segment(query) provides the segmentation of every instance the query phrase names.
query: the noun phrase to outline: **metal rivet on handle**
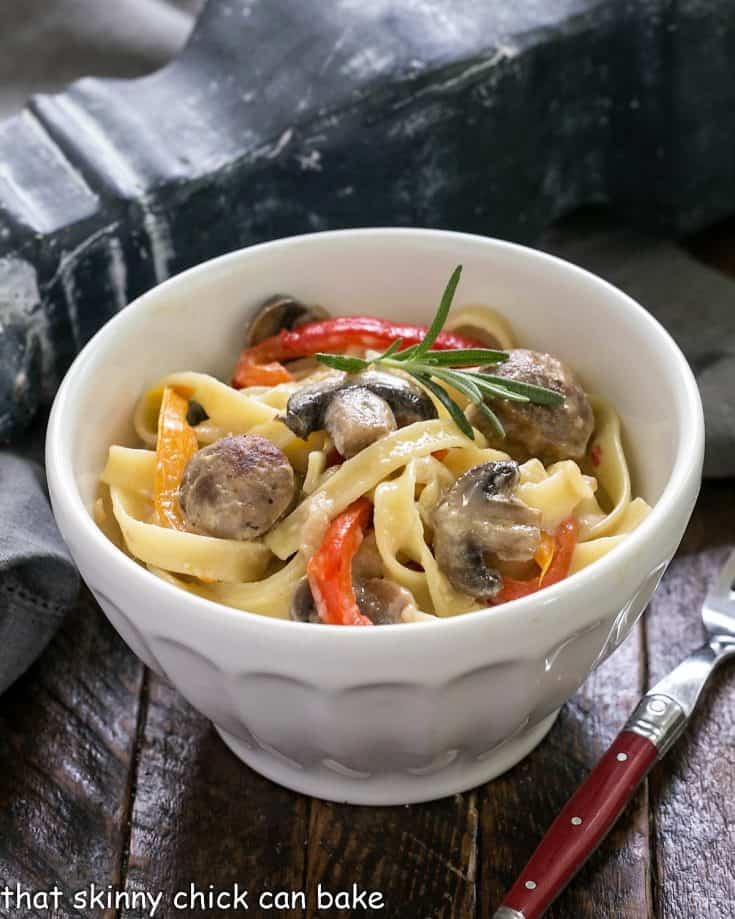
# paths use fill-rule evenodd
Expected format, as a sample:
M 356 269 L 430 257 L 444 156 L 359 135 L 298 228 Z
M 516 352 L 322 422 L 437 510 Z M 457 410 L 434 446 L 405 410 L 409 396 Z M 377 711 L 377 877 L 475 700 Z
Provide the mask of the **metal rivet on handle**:
M 653 712 L 657 714 L 663 714 L 666 710 L 666 706 L 662 699 L 654 699 L 649 702 L 649 709 Z
M 576 816 L 571 818 L 571 824 L 575 826 L 579 826 L 582 825 L 583 821 L 581 817 Z
M 617 754 L 617 761 L 619 762 L 623 762 L 627 761 L 628 757 L 629 756 L 625 753 L 622 752 Z
M 536 889 L 537 885 L 535 881 L 530 880 L 525 882 L 525 886 L 528 890 L 532 890 Z

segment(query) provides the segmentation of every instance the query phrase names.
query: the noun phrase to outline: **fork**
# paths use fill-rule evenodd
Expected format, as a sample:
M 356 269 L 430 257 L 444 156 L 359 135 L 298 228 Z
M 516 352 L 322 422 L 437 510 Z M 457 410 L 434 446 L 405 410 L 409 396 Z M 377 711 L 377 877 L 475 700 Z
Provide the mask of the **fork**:
M 685 730 L 706 683 L 720 663 L 735 655 L 735 554 L 733 550 L 707 595 L 702 610 L 702 618 L 707 637 L 707 641 L 646 693 L 604 756 L 560 812 L 492 919 L 539 919 L 605 837 L 651 768 L 662 759 Z

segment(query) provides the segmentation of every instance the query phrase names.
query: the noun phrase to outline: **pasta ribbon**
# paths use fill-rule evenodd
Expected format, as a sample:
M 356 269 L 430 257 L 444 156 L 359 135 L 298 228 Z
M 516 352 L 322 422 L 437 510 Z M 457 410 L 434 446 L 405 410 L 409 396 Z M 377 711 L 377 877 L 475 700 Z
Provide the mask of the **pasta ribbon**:
M 305 441 L 297 437 L 277 418 L 255 426 L 246 433 L 264 437 L 276 445 L 284 452 L 295 469 L 302 472 L 307 468 L 309 456 L 312 451 L 322 449 L 325 441 L 325 434 L 321 432 L 314 432 Z
M 301 556 L 297 555 L 284 567 L 264 579 L 247 583 L 220 583 L 208 585 L 185 581 L 162 569 L 151 566 L 150 570 L 157 576 L 181 588 L 192 592 L 201 597 L 241 610 L 276 618 L 289 619 L 291 599 L 298 583 L 306 573 L 306 562 Z
M 302 490 L 305 495 L 310 495 L 315 491 L 326 468 L 326 454 L 321 450 L 314 450 L 309 453 L 307 462 L 307 466 L 303 484 Z
M 112 445 L 109 449 L 107 462 L 101 476 L 101 481 L 111 487 L 116 487 L 135 492 L 152 500 L 156 463 L 156 455 L 154 451 Z
M 373 505 L 374 536 L 369 534 L 371 577 L 386 576 L 411 592 L 417 602 L 403 614 L 414 621 L 469 612 L 485 604 L 457 591 L 439 568 L 432 550 L 434 509 L 457 478 L 478 465 L 510 459 L 507 453 L 490 447 L 482 432 L 475 431 L 475 441 L 465 438 L 443 405 L 433 398 L 439 417 L 397 429 L 338 465 L 330 455 L 331 442 L 323 430 L 301 440 L 280 419 L 291 395 L 306 385 L 333 374 L 310 357 L 290 365 L 273 385 L 255 385 L 237 390 L 205 373 L 185 372 L 169 374 L 145 392 L 135 408 L 134 427 L 146 450 L 111 445 L 101 480 L 104 486 L 94 508 L 97 521 L 107 534 L 158 577 L 209 600 L 239 609 L 279 618 L 289 618 L 293 593 L 335 518 L 360 499 L 363 510 Z M 541 514 L 542 539 L 535 557 L 541 576 L 522 582 L 507 576 L 505 600 L 520 596 L 585 567 L 617 547 L 651 512 L 643 499 L 631 499 L 631 482 L 617 414 L 603 398 L 590 397 L 596 424 L 585 463 L 563 460 L 547 466 L 534 457 L 521 465 L 516 497 Z M 261 540 L 245 541 L 216 538 L 187 531 L 177 496 L 186 464 L 195 451 L 228 435 L 260 435 L 284 451 L 302 483 L 300 503 Z M 465 331 L 490 346 L 509 350 L 515 346 L 510 324 L 501 316 L 483 306 L 467 305 L 453 312 L 445 329 Z M 187 424 L 188 399 L 198 402 L 208 416 L 195 427 Z M 468 401 L 465 393 L 451 392 L 462 407 Z M 339 545 L 331 552 L 330 561 L 339 561 Z M 330 587 L 330 572 L 322 580 Z M 266 382 L 255 373 L 253 382 Z
M 566 460 L 555 463 L 546 470 L 538 460 L 531 460 L 520 467 L 520 481 L 516 491 L 518 498 L 530 507 L 538 509 L 541 514 L 541 527 L 550 532 L 555 531 L 561 521 L 570 516 L 581 501 L 593 497 L 596 484 L 593 479 L 583 475 L 578 465 L 573 460 Z
M 461 445 L 468 440 L 451 421 L 436 419 L 406 426 L 375 442 L 350 459 L 344 462 L 334 474 L 265 537 L 267 544 L 278 558 L 286 559 L 300 548 L 300 531 L 309 518 L 313 503 L 328 503 L 330 518 L 334 517 L 359 497 L 366 494 L 380 482 L 415 457 Z
M 235 390 L 210 375 L 193 372 L 181 372 L 169 375 L 147 391 L 139 402 L 135 412 L 134 423 L 137 434 L 146 445 L 152 446 L 156 443 L 157 422 L 164 390 L 167 386 L 185 392 L 203 407 L 209 417 L 209 424 L 216 427 L 226 434 L 246 434 L 255 426 L 272 420 L 276 414 L 276 410 L 257 399 L 249 397 L 246 392 Z
M 425 539 L 422 521 L 414 498 L 416 483 L 416 460 L 408 463 L 399 478 L 378 485 L 375 494 L 374 523 L 376 542 L 388 577 L 411 591 L 419 608 L 424 611 L 433 611 L 442 616 L 450 616 L 479 608 L 473 599 L 455 590 L 441 571 Z M 399 555 L 419 565 L 420 570 L 416 570 L 400 561 Z
M 631 486 L 629 469 L 622 444 L 620 420 L 614 409 L 603 399 L 591 395 L 590 400 L 595 416 L 595 429 L 591 439 L 588 452 L 597 457 L 597 464 L 590 470 L 611 502 L 612 508 L 603 518 L 589 527 L 585 533 L 585 539 L 589 540 L 612 534 L 620 522 L 631 500 Z
M 617 527 L 614 534 L 586 540 L 577 544 L 572 559 L 570 570 L 571 574 L 584 568 L 605 555 L 624 541 L 626 535 L 635 530 L 651 511 L 651 507 L 642 498 L 635 498 L 628 506 L 619 518 Z
M 456 309 L 451 312 L 445 324 L 446 329 L 459 332 L 481 341 L 487 347 L 512 350 L 515 346 L 511 325 L 505 317 L 485 305 L 467 305 Z
M 448 489 L 453 483 L 454 477 L 449 469 L 440 461 L 433 456 L 425 456 L 412 461 L 414 467 L 417 486 L 422 486 L 416 503 L 419 514 L 425 526 L 431 531 L 433 525 L 432 521 L 434 509 Z
M 442 461 L 444 466 L 451 471 L 456 478 L 474 467 L 488 462 L 506 460 L 510 458 L 507 453 L 491 448 L 478 446 L 476 442 L 468 442 L 461 447 L 449 450 Z
M 157 442 L 157 425 L 164 389 L 174 387 L 185 392 L 203 407 L 209 417 L 194 429 L 199 443 L 208 444 L 230 434 L 255 434 L 265 437 L 281 449 L 299 472 L 305 470 L 310 452 L 323 446 L 324 433 L 314 433 L 305 441 L 296 437 L 277 417 L 277 410 L 284 410 L 289 396 L 300 384 L 285 384 L 266 390 L 259 388 L 237 390 L 204 373 L 182 372 L 169 375 L 147 391 L 136 406 L 134 422 L 136 432 L 146 446 L 155 446 Z
M 127 549 L 137 559 L 148 565 L 210 581 L 245 582 L 253 581 L 262 576 L 272 555 L 262 541 L 238 541 L 205 536 L 167 528 L 143 521 L 151 515 L 151 502 L 131 492 L 113 485 L 110 490 L 113 512 L 118 523 Z

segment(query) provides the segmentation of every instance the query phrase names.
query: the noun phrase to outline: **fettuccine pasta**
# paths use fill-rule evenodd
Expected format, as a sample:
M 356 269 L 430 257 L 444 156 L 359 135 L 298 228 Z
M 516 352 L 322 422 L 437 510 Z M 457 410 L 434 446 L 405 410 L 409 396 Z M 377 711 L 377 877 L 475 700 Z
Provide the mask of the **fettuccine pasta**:
M 571 370 L 550 355 L 517 348 L 506 318 L 481 306 L 462 307 L 452 314 L 444 332 L 424 346 L 425 329 L 367 317 L 309 318 L 309 309 L 292 298 L 275 298 L 264 304 L 230 383 L 187 369 L 160 379 L 142 394 L 133 417 L 137 446 L 112 445 L 101 477 L 100 520 L 108 534 L 117 533 L 121 548 L 156 575 L 185 590 L 236 609 L 305 622 L 356 625 L 415 622 L 464 614 L 532 594 L 594 563 L 625 540 L 651 510 L 644 500 L 634 496 L 617 413 L 603 397 L 586 395 Z M 161 404 L 176 406 L 180 414 L 164 440 Z

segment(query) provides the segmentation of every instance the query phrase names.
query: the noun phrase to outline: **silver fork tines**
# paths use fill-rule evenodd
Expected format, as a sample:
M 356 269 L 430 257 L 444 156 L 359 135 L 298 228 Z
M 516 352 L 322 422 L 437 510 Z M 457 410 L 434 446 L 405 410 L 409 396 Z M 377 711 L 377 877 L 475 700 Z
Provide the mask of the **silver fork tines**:
M 734 550 L 721 570 L 717 580 L 708 593 L 704 603 L 702 614 L 703 621 L 714 650 L 718 653 L 735 653 L 735 552 Z

